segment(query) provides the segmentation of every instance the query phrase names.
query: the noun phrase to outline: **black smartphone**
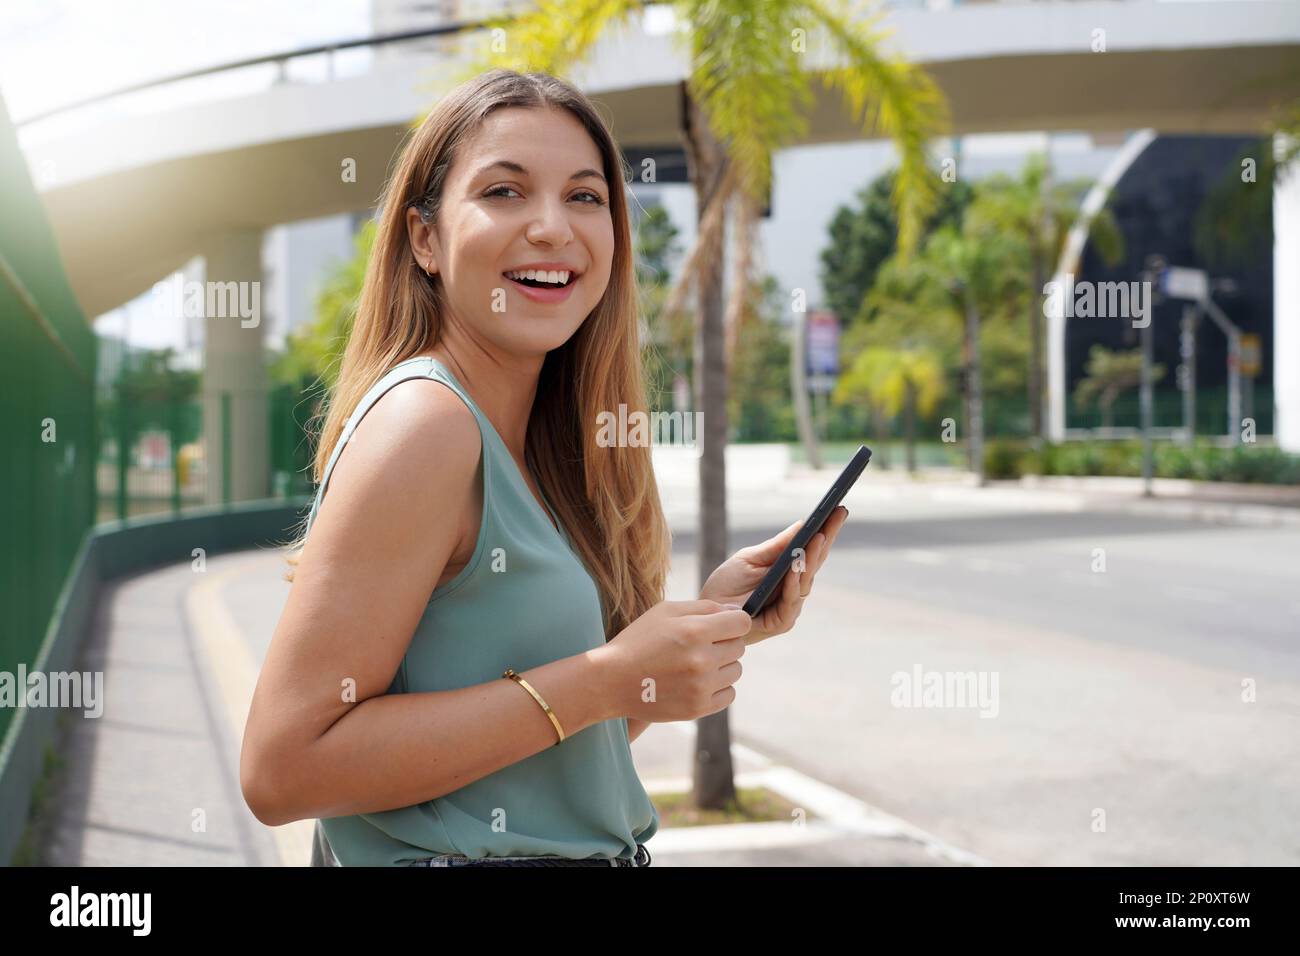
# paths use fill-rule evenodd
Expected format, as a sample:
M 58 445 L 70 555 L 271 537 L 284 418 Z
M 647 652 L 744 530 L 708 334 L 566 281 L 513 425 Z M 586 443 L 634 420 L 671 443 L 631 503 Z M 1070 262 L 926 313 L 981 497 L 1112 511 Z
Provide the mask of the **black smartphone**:
M 795 534 L 790 543 L 746 601 L 743 609 L 753 617 L 759 616 L 774 600 L 780 584 L 793 564 L 796 551 L 802 553 L 809 542 L 819 531 L 867 466 L 873 452 L 866 446 L 862 444 L 809 517 Z

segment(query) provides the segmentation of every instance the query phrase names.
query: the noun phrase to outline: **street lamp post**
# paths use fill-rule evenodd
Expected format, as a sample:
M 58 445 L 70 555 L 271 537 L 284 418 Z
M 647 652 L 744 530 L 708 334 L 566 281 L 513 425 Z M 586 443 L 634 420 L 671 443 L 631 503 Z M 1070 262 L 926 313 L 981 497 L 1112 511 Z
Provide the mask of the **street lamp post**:
M 1142 454 L 1143 497 L 1152 497 L 1153 467 L 1152 431 L 1153 425 L 1153 385 L 1152 381 L 1153 337 L 1152 329 L 1158 292 L 1155 279 L 1165 267 L 1163 256 L 1149 255 L 1146 259 L 1142 280 L 1151 291 L 1147 299 L 1149 313 L 1144 317 L 1145 321 L 1141 329 L 1141 360 L 1140 395 Z
M 963 305 L 965 319 L 966 359 L 966 382 L 970 435 L 968 441 L 970 464 L 977 486 L 983 487 L 985 483 L 983 440 L 984 433 L 980 373 L 979 323 L 969 287 L 962 279 L 952 279 L 949 284 L 950 293 Z
M 1180 347 L 1183 374 L 1179 384 L 1183 393 L 1183 412 L 1184 424 L 1183 443 L 1189 447 L 1194 443 L 1196 428 L 1196 340 L 1199 310 L 1195 304 L 1189 303 L 1184 306 L 1181 324 Z

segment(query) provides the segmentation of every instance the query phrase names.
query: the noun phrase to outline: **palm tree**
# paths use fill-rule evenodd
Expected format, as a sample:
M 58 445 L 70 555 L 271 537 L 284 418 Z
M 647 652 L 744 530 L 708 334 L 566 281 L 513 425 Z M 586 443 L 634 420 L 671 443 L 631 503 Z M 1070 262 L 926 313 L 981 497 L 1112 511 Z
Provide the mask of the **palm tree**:
M 863 399 L 891 419 L 903 412 L 907 468 L 910 474 L 916 472 L 915 423 L 917 415 L 929 416 L 943 397 L 945 390 L 942 362 L 934 351 L 926 347 L 895 348 L 871 347 L 863 350 L 837 384 L 834 396 L 837 403 Z
M 703 414 L 700 484 L 698 576 L 701 584 L 728 555 L 724 452 L 727 439 L 728 359 L 741 328 L 756 310 L 751 293 L 762 284 L 755 251 L 761 204 L 769 193 L 773 153 L 803 137 L 814 96 L 804 59 L 809 47 L 836 51 L 843 63 L 818 74 L 825 90 L 837 90 L 867 136 L 884 134 L 897 146 L 899 161 L 894 198 L 898 206 L 900 250 L 909 253 L 935 204 L 940 180 L 929 167 L 926 144 L 947 130 L 947 108 L 943 96 L 928 75 L 899 56 L 884 53 L 881 35 L 844 0 L 673 0 L 671 6 L 689 62 L 687 78 L 681 83 L 681 131 L 697 196 L 698 237 L 664 306 L 668 317 L 685 309 L 692 292 L 696 300 L 695 373 L 696 406 Z M 507 40 L 468 67 L 466 76 L 495 67 L 562 75 L 587 57 L 601 36 L 642 11 L 642 0 L 539 0 L 534 11 L 518 17 L 502 16 L 486 23 Z M 735 801 L 727 710 L 700 720 L 694 797 L 701 808 L 721 808 Z M 724 298 L 723 279 L 724 236 L 728 218 L 733 219 L 733 285 Z
M 1022 241 L 1017 235 L 965 220 L 959 230 L 948 224 L 932 233 L 915 260 L 887 260 L 868 298 L 868 310 L 883 313 L 894 324 L 902 324 L 909 334 L 926 334 L 944 356 L 949 353 L 940 345 L 957 337 L 961 343 L 961 367 L 966 409 L 966 451 L 977 484 L 984 484 L 984 428 L 983 369 L 980 359 L 980 330 L 984 318 L 1003 311 L 1028 291 L 1022 270 L 1015 267 L 1023 253 Z
M 1277 108 L 1270 124 L 1272 130 L 1269 135 L 1248 145 L 1210 189 L 1196 216 L 1194 231 L 1195 248 L 1202 258 L 1217 265 L 1230 265 L 1245 262 L 1256 249 L 1267 251 L 1271 243 L 1270 230 L 1275 184 L 1300 164 L 1300 100 L 1294 100 Z M 1253 167 L 1253 175 L 1248 177 L 1244 170 L 1248 160 Z M 1281 137 L 1276 149 L 1273 136 Z
M 1086 375 L 1076 386 L 1074 395 L 1076 403 L 1083 408 L 1095 400 L 1101 412 L 1103 429 L 1113 428 L 1113 404 L 1122 392 L 1141 383 L 1141 351 L 1137 349 L 1121 352 L 1115 352 L 1095 344 L 1090 350 L 1086 370 Z M 1164 376 L 1165 370 L 1163 364 L 1154 364 L 1152 368 L 1152 382 L 1158 381 Z
M 967 214 L 976 230 L 986 225 L 996 229 L 1010 231 L 1023 238 L 1027 265 L 1035 292 L 1027 301 L 1030 341 L 1028 375 L 1028 395 L 1031 435 L 1037 439 L 1043 434 L 1043 316 L 1041 294 L 1054 265 L 1059 259 L 1062 246 L 1079 213 L 1079 197 L 1086 192 L 1088 181 L 1053 182 L 1050 161 L 1044 154 L 1032 154 L 1016 179 L 1000 174 L 983 181 Z M 1113 266 L 1122 254 L 1122 237 L 1111 211 L 1104 207 L 1091 222 L 1089 238 L 1104 260 Z

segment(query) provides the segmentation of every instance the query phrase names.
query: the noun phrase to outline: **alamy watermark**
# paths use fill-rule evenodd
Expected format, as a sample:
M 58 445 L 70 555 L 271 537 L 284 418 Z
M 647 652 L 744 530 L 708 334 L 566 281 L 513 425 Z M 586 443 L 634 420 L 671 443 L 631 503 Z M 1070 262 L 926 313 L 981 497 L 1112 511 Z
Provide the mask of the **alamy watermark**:
M 1046 317 L 1083 318 L 1118 318 L 1132 320 L 1132 328 L 1145 328 L 1151 322 L 1151 285 L 1150 281 L 1108 282 L 1076 282 L 1073 273 L 1066 273 L 1064 283 L 1053 279 L 1043 286 L 1044 299 L 1043 312 Z
M 83 708 L 85 717 L 98 718 L 103 714 L 103 672 L 53 672 L 33 671 L 29 673 L 24 663 L 19 663 L 17 675 L 8 671 L 0 671 L 0 707 L 28 707 Z
M 56 893 L 50 897 L 51 910 L 49 920 L 52 927 L 116 927 L 131 928 L 133 936 L 148 936 L 151 931 L 151 912 L 152 896 L 150 892 L 81 892 L 79 885 L 73 884 L 68 892 Z
M 602 411 L 596 415 L 596 442 L 599 447 L 647 447 L 653 444 L 696 448 L 703 428 L 703 413 L 664 412 L 660 411 L 649 413 L 638 410 L 628 413 L 628 405 L 620 403 L 617 414 L 611 411 Z
M 900 708 L 980 708 L 980 718 L 995 718 L 999 712 L 998 693 L 999 672 L 995 671 L 966 672 L 946 671 L 924 671 L 919 663 L 914 665 L 911 672 L 898 671 L 891 675 L 891 705 Z
M 154 306 L 160 316 L 166 318 L 239 318 L 242 328 L 256 328 L 260 323 L 260 281 L 228 281 L 186 282 L 178 274 L 153 285 Z

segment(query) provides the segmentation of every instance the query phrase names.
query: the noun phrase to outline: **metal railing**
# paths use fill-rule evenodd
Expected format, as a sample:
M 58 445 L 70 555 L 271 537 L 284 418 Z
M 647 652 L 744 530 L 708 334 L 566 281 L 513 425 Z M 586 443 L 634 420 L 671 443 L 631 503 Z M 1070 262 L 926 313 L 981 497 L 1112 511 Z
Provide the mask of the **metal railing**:
M 268 65 L 276 66 L 276 83 L 289 81 L 288 65 L 292 61 L 312 57 L 325 56 L 328 76 L 332 79 L 335 74 L 335 55 L 342 51 L 366 48 L 375 48 L 435 38 L 452 36 L 487 28 L 494 20 L 484 19 L 443 24 L 431 27 L 341 40 L 305 46 L 169 75 L 121 87 L 70 102 L 26 117 L 13 124 L 20 129 L 63 115 L 119 98 L 191 81 Z M 507 3 L 501 15 L 508 15 L 510 11 Z
M 372 49 L 464 34 L 486 29 L 502 17 L 512 19 L 532 4 L 503 2 L 496 17 L 441 24 L 435 26 L 315 44 L 168 75 L 118 88 L 61 105 L 23 118 L 13 124 L 20 129 L 112 100 L 183 83 L 265 66 L 275 66 L 273 84 L 290 83 L 289 64 L 294 61 L 316 57 L 324 57 L 326 81 L 337 78 L 337 54 L 351 50 Z M 1083 0 L 879 0 L 880 10 L 941 12 L 965 7 L 1064 4 Z M 639 7 L 656 6 L 655 0 L 643 0 Z

